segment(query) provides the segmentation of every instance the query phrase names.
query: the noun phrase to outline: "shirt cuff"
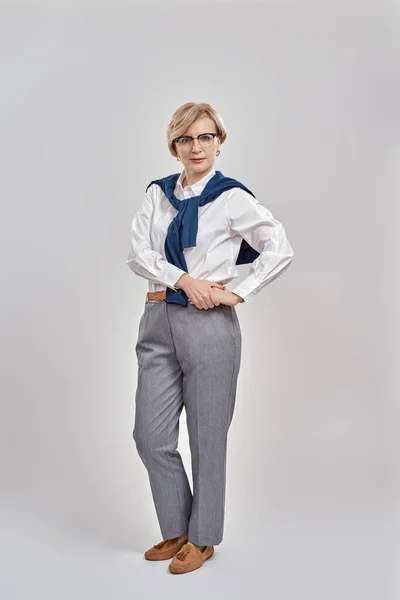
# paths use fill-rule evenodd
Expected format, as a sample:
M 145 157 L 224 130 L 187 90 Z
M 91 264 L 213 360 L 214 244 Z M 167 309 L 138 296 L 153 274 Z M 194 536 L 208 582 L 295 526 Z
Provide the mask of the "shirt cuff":
M 247 304 L 252 301 L 257 294 L 257 290 L 260 284 L 256 277 L 251 273 L 240 283 L 234 288 L 230 290 L 232 292 L 242 297 L 245 303 Z
M 169 287 L 176 291 L 181 288 L 176 288 L 174 285 L 183 274 L 187 274 L 187 272 L 172 264 L 173 263 L 166 262 L 165 266 L 159 276 L 159 279 Z

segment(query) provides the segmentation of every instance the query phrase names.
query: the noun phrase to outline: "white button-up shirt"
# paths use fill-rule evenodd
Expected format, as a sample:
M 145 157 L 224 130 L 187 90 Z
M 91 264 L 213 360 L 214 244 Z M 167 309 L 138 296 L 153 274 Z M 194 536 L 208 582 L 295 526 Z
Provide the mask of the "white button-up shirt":
M 236 263 L 243 237 L 260 255 L 250 265 L 249 273 L 238 285 L 227 288 L 248 302 L 266 285 L 282 273 L 292 260 L 293 252 L 281 223 L 273 217 L 272 213 L 253 196 L 241 188 L 233 188 L 223 192 L 211 202 L 198 207 L 198 228 L 196 246 L 183 249 L 189 275 L 198 279 L 222 282 L 226 285 L 239 275 Z M 133 218 L 127 264 L 134 273 L 148 280 L 148 292 L 165 290 L 167 286 L 176 290 L 175 284 L 185 271 L 167 261 L 164 249 L 165 239 L 169 225 L 178 212 L 157 184 L 152 184 L 146 192 L 142 205 Z M 213 169 L 200 180 L 192 185 L 182 186 L 183 170 L 177 181 L 174 192 L 177 198 L 182 200 L 200 194 L 215 173 Z

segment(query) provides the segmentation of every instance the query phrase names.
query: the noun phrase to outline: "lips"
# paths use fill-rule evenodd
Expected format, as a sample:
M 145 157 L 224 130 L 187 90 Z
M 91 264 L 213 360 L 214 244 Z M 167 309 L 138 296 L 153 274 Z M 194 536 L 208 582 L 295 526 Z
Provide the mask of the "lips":
M 194 162 L 200 162 L 205 159 L 203 158 L 199 159 L 190 159 Z

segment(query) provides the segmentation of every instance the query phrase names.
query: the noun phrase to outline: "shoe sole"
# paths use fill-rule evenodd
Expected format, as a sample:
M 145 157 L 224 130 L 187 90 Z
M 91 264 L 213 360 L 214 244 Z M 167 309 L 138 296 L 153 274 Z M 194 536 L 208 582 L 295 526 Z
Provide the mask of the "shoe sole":
M 182 565 L 182 567 L 169 565 L 169 571 L 174 574 L 180 574 L 188 572 L 190 572 L 199 568 L 204 564 L 204 562 L 213 556 L 214 552 L 214 547 L 212 547 L 212 548 L 209 552 L 211 553 L 202 561 L 200 558 L 198 563 L 192 563 L 190 568 L 188 569 L 186 565 L 186 567 Z M 192 566 L 194 564 L 196 566 Z

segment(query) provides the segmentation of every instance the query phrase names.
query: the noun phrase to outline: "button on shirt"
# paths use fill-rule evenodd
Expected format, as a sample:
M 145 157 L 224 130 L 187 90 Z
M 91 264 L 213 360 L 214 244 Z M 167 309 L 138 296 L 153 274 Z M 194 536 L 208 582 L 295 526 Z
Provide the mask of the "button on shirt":
M 269 283 L 286 269 L 292 260 L 293 252 L 282 225 L 269 210 L 250 194 L 240 188 L 233 188 L 225 191 L 213 201 L 198 208 L 198 228 L 196 246 L 183 249 L 189 275 L 197 279 L 223 282 L 225 286 L 239 275 L 236 263 L 243 237 L 260 255 L 249 266 L 249 274 L 238 284 L 228 288 L 248 303 Z M 177 211 L 157 184 L 150 184 L 140 208 L 133 217 L 128 258 L 126 262 L 134 273 L 148 280 L 148 292 L 163 291 L 168 287 L 176 290 L 175 283 L 186 272 L 166 260 L 164 247 L 167 230 Z M 213 169 L 200 180 L 192 185 L 182 186 L 184 171 L 179 175 L 174 192 L 176 197 L 181 200 L 200 195 L 205 186 L 215 173 Z

